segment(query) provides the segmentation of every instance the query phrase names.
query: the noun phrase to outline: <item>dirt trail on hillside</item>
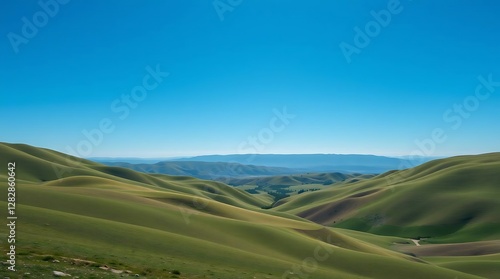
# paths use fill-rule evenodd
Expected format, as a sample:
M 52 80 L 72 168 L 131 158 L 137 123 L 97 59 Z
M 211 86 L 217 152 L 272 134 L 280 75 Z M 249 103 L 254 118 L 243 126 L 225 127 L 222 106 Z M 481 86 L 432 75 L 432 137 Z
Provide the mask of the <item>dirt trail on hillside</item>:
M 500 240 L 484 241 L 465 243 L 437 244 L 416 245 L 420 241 L 411 240 L 416 246 L 406 244 L 406 245 L 400 244 L 396 245 L 396 250 L 406 253 L 411 253 L 417 256 L 473 256 L 495 254 L 500 253 Z

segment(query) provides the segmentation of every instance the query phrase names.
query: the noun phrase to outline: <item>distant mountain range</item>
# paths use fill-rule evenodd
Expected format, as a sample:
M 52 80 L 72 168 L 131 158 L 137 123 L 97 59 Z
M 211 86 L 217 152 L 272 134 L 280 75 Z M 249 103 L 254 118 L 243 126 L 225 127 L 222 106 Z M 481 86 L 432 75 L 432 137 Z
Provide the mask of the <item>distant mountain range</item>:
M 312 172 L 337 172 L 346 173 L 377 174 L 392 170 L 399 170 L 419 165 L 430 160 L 430 158 L 419 158 L 419 160 L 408 160 L 381 156 L 367 155 L 310 154 L 295 154 L 285 155 L 263 154 L 248 154 L 246 155 L 210 155 L 187 158 L 177 158 L 155 163 L 154 159 L 146 159 L 128 158 L 120 162 L 120 158 L 94 158 L 95 161 L 111 166 L 117 166 L 132 169 L 140 172 L 190 176 L 205 179 L 216 179 L 226 177 L 245 177 L 266 176 L 287 175 Z
M 88 160 L 101 163 L 106 162 L 115 162 L 135 164 L 154 164 L 160 162 L 167 161 L 171 161 L 179 159 L 183 159 L 187 157 L 173 157 L 165 158 L 167 157 L 157 158 L 151 158 L 129 157 L 88 157 L 90 158 L 85 158 Z
M 230 162 L 248 165 L 248 164 L 272 167 L 281 167 L 314 171 L 329 171 L 347 172 L 378 173 L 418 165 L 431 160 L 422 157 L 417 160 L 411 160 L 372 155 L 361 155 L 355 154 L 351 155 L 335 154 L 238 154 L 234 155 L 210 155 L 179 159 L 175 161 L 190 161 L 213 162 Z
M 166 161 L 153 164 L 135 164 L 120 162 L 102 162 L 109 166 L 122 167 L 145 173 L 151 173 L 194 177 L 204 179 L 216 179 L 224 177 L 239 177 L 270 176 L 292 174 L 301 172 L 301 170 L 285 168 L 248 165 L 239 164 L 237 163 L 215 162 L 203 162 L 181 161 Z

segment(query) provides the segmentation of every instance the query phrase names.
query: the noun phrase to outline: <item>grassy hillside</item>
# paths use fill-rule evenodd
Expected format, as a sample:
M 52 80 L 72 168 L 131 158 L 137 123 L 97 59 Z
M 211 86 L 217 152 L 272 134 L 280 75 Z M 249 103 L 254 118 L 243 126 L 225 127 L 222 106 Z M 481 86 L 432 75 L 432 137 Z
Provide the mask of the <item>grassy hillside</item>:
M 253 185 L 262 186 L 262 187 L 278 185 L 289 186 L 298 186 L 307 184 L 330 185 L 337 182 L 344 181 L 351 179 L 355 177 L 361 177 L 361 174 L 354 174 L 332 173 L 307 173 L 305 174 L 290 175 L 278 176 L 256 177 L 238 178 L 232 178 L 220 179 L 225 183 L 232 186 Z M 366 177 L 370 177 L 367 174 Z
M 439 266 L 488 278 L 500 278 L 500 216 L 496 213 L 500 211 L 500 171 L 500 152 L 475 156 L 463 156 L 433 161 L 409 170 L 388 172 L 374 178 L 350 183 L 342 183 L 333 188 L 291 197 L 279 202 L 274 210 L 293 214 L 333 228 L 348 228 L 343 233 L 382 247 L 408 254 Z M 386 236 L 399 237 L 406 240 L 392 239 Z M 358 230 L 358 234 L 349 230 Z
M 18 167 L 17 176 L 23 183 L 32 184 L 46 183 L 53 186 L 62 185 L 96 187 L 101 188 L 105 185 L 119 189 L 132 188 L 136 191 L 162 191 L 190 195 L 195 197 L 213 199 L 221 202 L 243 207 L 254 206 L 262 207 L 265 203 L 243 191 L 218 182 L 201 180 L 190 177 L 155 175 L 149 175 L 118 167 L 110 167 L 49 150 L 36 148 L 24 145 L 14 145 L 0 144 L 1 163 L 6 166 L 8 161 L 15 161 Z M 7 175 L 4 171 L 1 176 Z
M 259 209 L 266 204 L 264 200 L 225 184 L 186 177 L 172 177 L 161 175 L 149 175 L 122 168 L 110 167 L 70 157 L 53 151 L 22 145 L 0 144 L 0 165 L 7 166 L 8 161 L 16 161 L 17 193 L 17 256 L 17 274 L 1 270 L 0 274 L 12 278 L 52 278 L 52 271 L 59 270 L 81 278 L 114 278 L 118 277 L 107 267 L 123 272 L 122 276 L 130 277 L 136 274 L 144 278 L 306 278 L 401 278 L 403 273 L 405 278 L 482 278 L 469 273 L 447 267 L 448 261 L 433 263 L 391 249 L 387 241 L 404 242 L 402 238 L 388 238 L 365 234 L 358 234 L 345 230 L 326 227 L 286 212 Z M 2 195 L 0 205 L 6 209 L 6 195 Z M 0 183 L 0 189 L 6 194 L 7 183 Z M 0 239 L 6 239 L 7 231 L 1 230 Z M 6 174 L 2 170 L 0 180 L 5 182 Z M 7 210 L 2 210 L 0 216 L 5 220 Z M 6 253 L 6 246 L 2 244 L 2 251 Z
M 427 238 L 426 242 L 442 243 L 500 239 L 500 216 L 496 213 L 500 211 L 500 201 L 497 197 L 500 191 L 500 152 L 475 156 L 463 156 L 433 161 L 409 170 L 390 172 L 368 180 L 338 186 L 334 188 L 290 198 L 281 202 L 275 210 L 294 214 L 327 226 L 347 228 L 384 235 L 391 235 L 416 238 Z
M 324 189 L 340 182 L 350 182 L 357 181 L 373 177 L 373 175 L 363 174 L 323 173 L 304 173 L 304 174 L 277 176 L 256 177 L 236 178 L 222 178 L 217 180 L 246 191 L 253 194 L 267 194 L 271 196 L 271 200 L 276 202 L 281 199 L 285 198 L 289 196 Z

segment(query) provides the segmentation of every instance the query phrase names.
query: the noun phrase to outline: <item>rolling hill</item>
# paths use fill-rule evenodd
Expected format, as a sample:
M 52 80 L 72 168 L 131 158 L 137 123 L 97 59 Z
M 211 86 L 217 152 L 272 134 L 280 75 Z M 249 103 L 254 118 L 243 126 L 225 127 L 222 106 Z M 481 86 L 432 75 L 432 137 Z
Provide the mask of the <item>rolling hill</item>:
M 278 176 L 255 177 L 237 178 L 228 177 L 216 179 L 219 181 L 246 191 L 253 194 L 257 194 L 265 197 L 266 194 L 272 197 L 272 200 L 276 202 L 281 199 L 291 195 L 299 194 L 310 191 L 315 191 L 334 186 L 338 183 L 342 182 L 349 183 L 373 177 L 373 175 L 365 174 L 364 175 L 358 174 L 328 173 L 306 173 L 304 174 Z
M 219 180 L 229 185 L 236 186 L 248 185 L 269 186 L 279 185 L 288 186 L 293 186 L 309 184 L 331 185 L 331 184 L 348 180 L 358 177 L 362 180 L 362 177 L 372 177 L 369 175 L 352 174 L 334 173 L 307 173 L 305 174 L 277 176 L 256 177 L 236 178 L 224 178 Z
M 289 198 L 281 201 L 275 210 L 294 214 L 327 226 L 347 228 L 384 235 L 418 238 L 426 238 L 427 243 L 464 242 L 482 240 L 500 240 L 500 216 L 495 212 L 500 212 L 500 202 L 496 197 L 500 191 L 500 152 L 476 156 L 461 156 L 433 161 L 409 170 L 389 172 L 367 180 L 341 185 L 333 188 Z
M 498 257 L 492 254 L 486 258 L 473 258 L 466 267 L 458 264 L 469 259 L 461 258 L 457 261 L 448 255 L 440 258 L 413 255 L 400 250 L 415 246 L 405 237 L 383 236 L 322 225 L 302 217 L 303 212 L 332 198 L 327 190 L 301 195 L 272 210 L 260 209 L 269 202 L 222 183 L 188 177 L 141 173 L 123 168 L 106 166 L 53 151 L 25 145 L 0 143 L 0 165 L 7 166 L 7 162 L 16 162 L 17 202 L 17 273 L 1 270 L 0 274 L 12 278 L 53 278 L 52 272 L 57 270 L 82 278 L 116 278 L 119 271 L 125 277 L 160 278 L 399 278 L 485 278 L 499 265 L 490 263 Z M 355 192 L 362 191 L 362 187 L 370 186 L 369 180 L 350 184 Z M 2 195 L 1 206 L 7 208 L 6 195 Z M 0 239 L 7 239 L 7 230 L 1 230 Z M 6 172 L 1 171 L 0 180 L 6 182 Z M 1 183 L 2 192 L 6 193 L 7 183 Z M 6 210 L 2 210 L 0 217 L 6 219 Z M 306 204 L 302 196 L 311 198 Z M 479 193 L 470 199 L 482 197 Z M 373 183 L 379 183 L 380 176 Z M 324 193 L 319 197 L 313 194 Z
M 294 214 L 332 228 L 343 228 L 383 236 L 393 236 L 411 239 L 419 245 L 411 246 L 395 243 L 392 249 L 416 256 L 441 266 L 475 274 L 489 278 L 500 278 L 500 216 L 496 213 L 500 211 L 500 201 L 497 197 L 500 192 L 500 152 L 480 155 L 456 157 L 432 161 L 412 169 L 401 171 L 391 171 L 373 178 L 353 183 L 340 183 L 336 187 L 292 197 L 280 201 L 273 210 Z

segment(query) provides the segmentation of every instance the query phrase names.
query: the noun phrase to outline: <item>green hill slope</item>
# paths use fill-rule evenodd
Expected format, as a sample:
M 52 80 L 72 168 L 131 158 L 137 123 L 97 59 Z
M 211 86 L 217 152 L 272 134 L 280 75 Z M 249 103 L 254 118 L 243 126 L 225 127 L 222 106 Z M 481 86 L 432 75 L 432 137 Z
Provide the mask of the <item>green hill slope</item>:
M 330 185 L 334 183 L 348 180 L 356 177 L 363 178 L 371 177 L 371 175 L 352 174 L 334 173 L 307 173 L 305 174 L 290 175 L 276 176 L 256 177 L 238 178 L 231 178 L 221 179 L 224 183 L 235 186 L 248 185 L 257 185 L 262 187 L 278 185 L 283 186 L 295 186 L 307 184 Z
M 106 265 L 118 271 L 128 270 L 146 278 L 306 278 L 401 278 L 402 273 L 407 278 L 482 278 L 444 267 L 450 262 L 432 263 L 389 249 L 387 245 L 388 238 L 351 234 L 344 230 L 328 228 L 285 212 L 261 210 L 263 202 L 245 192 L 220 183 L 185 177 L 171 177 L 160 175 L 149 175 L 122 168 L 108 167 L 55 152 L 23 145 L 0 144 L 0 165 L 7 166 L 8 161 L 16 161 L 17 195 L 17 273 L 9 273 L 2 269 L 0 274 L 14 278 L 52 278 L 52 271 L 59 270 L 81 278 L 117 278 L 111 270 L 104 270 Z M 2 195 L 0 206 L 7 208 L 6 195 Z M 0 239 L 7 239 L 7 231 L 1 230 Z M 0 188 L 6 194 L 7 183 L 1 183 Z M 6 181 L 6 172 L 1 172 L 0 179 Z M 6 219 L 6 210 L 1 210 L 0 217 Z M 390 238 L 391 241 L 405 241 L 400 238 Z M 2 246 L 3 252 L 7 253 L 6 246 Z M 123 272 L 122 276 L 133 276 Z
M 500 201 L 497 197 L 500 192 L 500 152 L 475 156 L 463 156 L 433 161 L 409 170 L 387 173 L 371 179 L 287 199 L 276 208 L 277 211 L 292 213 L 324 225 L 354 229 L 384 235 L 392 235 L 417 238 L 426 236 L 428 242 L 457 242 L 500 239 Z
M 249 193 L 269 196 L 272 201 L 278 202 L 279 200 L 289 196 L 299 194 L 310 191 L 315 191 L 327 188 L 339 182 L 352 182 L 370 178 L 375 175 L 361 174 L 325 173 L 305 173 L 303 174 L 259 177 L 231 178 L 230 177 L 217 179 L 217 180 L 246 191 Z

